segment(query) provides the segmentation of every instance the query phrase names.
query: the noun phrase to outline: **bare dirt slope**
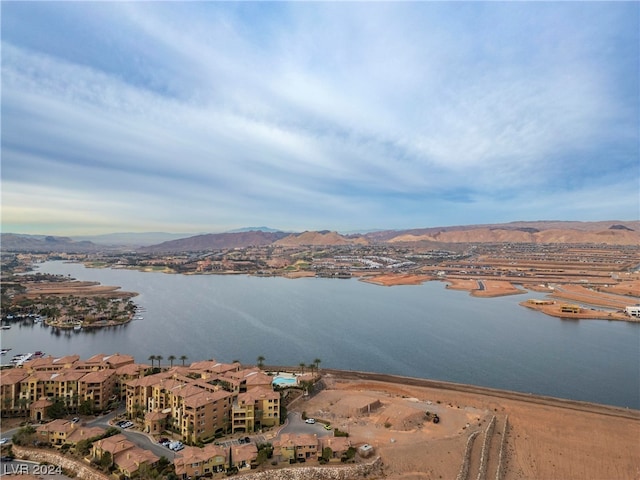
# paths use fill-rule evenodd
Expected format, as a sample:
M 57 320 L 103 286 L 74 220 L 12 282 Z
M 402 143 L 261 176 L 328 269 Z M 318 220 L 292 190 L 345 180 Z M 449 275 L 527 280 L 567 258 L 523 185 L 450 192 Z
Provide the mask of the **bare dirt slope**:
M 407 480 L 468 478 L 473 479 L 640 479 L 640 411 L 466 386 L 383 375 L 337 372 L 324 376 L 327 389 L 294 407 L 348 432 L 355 446 L 365 443 L 372 444 L 385 463 L 385 478 Z M 465 455 L 468 439 L 473 433 L 475 438 L 469 451 L 465 472 Z M 426 411 L 439 416 L 440 422 L 436 424 L 426 418 Z

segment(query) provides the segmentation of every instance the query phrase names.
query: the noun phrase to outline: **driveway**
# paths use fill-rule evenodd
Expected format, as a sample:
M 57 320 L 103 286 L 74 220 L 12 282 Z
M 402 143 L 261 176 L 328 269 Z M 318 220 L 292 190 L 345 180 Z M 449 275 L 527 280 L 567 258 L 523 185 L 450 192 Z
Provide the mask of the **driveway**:
M 284 427 L 281 428 L 277 436 L 279 436 L 284 433 L 297 434 L 315 434 L 319 437 L 329 436 L 333 436 L 333 431 L 328 431 L 324 428 L 324 424 L 319 423 L 311 424 L 307 424 L 302 418 L 301 414 L 296 412 L 289 412 L 287 416 L 287 421 Z

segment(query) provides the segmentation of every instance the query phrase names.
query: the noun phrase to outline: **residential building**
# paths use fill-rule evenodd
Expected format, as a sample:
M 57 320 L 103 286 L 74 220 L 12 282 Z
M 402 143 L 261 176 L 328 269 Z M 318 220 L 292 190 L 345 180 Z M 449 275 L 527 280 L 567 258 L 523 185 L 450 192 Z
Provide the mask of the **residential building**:
M 213 444 L 209 444 L 201 448 L 187 446 L 179 452 L 174 460 L 176 475 L 185 479 L 213 474 L 225 471 L 229 467 L 228 460 L 228 449 Z
M 39 425 L 36 429 L 36 434 L 39 442 L 49 444 L 53 446 L 60 447 L 67 442 L 69 435 L 73 432 L 76 427 L 76 424 L 69 420 L 61 419 L 57 419 L 45 424 Z
M 289 434 L 285 433 L 280 435 L 278 439 L 273 442 L 274 451 L 273 454 L 276 459 L 280 461 L 309 461 L 318 459 L 319 442 L 316 434 Z
M 150 451 L 138 447 L 127 439 L 122 433 L 96 441 L 93 443 L 92 454 L 94 458 L 101 459 L 106 452 L 110 453 L 113 464 L 121 474 L 129 478 L 135 475 L 143 464 L 151 468 L 155 466 L 160 459 Z

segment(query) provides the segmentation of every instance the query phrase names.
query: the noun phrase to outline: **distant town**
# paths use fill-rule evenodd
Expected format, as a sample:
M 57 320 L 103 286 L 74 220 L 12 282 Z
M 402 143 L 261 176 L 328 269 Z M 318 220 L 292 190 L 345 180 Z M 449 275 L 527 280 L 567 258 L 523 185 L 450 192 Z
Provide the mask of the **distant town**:
M 291 278 L 312 277 L 343 279 L 353 278 L 383 286 L 417 284 L 429 281 L 444 281 L 449 288 L 469 291 L 474 296 L 487 297 L 525 293 L 529 290 L 548 293 L 551 300 L 544 302 L 523 301 L 521 305 L 561 318 L 585 318 L 638 321 L 640 289 L 640 247 L 636 239 L 638 232 L 625 225 L 612 224 L 608 229 L 583 231 L 567 229 L 540 230 L 530 227 L 494 229 L 483 228 L 434 233 L 392 235 L 386 232 L 377 236 L 342 236 L 332 232 L 308 232 L 292 235 L 258 232 L 198 236 L 135 249 L 102 247 L 86 253 L 86 242 L 26 241 L 2 243 L 2 313 L 3 328 L 11 327 L 9 322 L 30 316 L 57 329 L 81 329 L 120 325 L 143 315 L 135 306 L 135 292 L 121 292 L 118 286 L 109 286 L 30 272 L 35 264 L 48 260 L 78 261 L 91 268 L 134 269 L 143 271 L 191 275 L 227 275 L 242 274 Z M 51 251 L 39 252 L 45 243 Z M 593 238 L 603 240 L 594 244 Z
M 586 458 L 596 458 L 587 468 L 601 477 L 615 467 L 621 479 L 639 468 L 633 445 L 640 419 L 638 411 L 454 384 L 371 373 L 338 371 L 322 368 L 321 358 L 307 359 L 295 366 L 273 366 L 261 355 L 253 365 L 212 360 L 189 362 L 189 351 L 153 355 L 137 361 L 130 354 L 98 353 L 84 360 L 75 354 L 55 358 L 43 352 L 16 352 L 3 347 L 0 373 L 3 474 L 36 472 L 20 459 L 59 467 L 60 478 L 177 479 L 218 478 L 239 474 L 258 480 L 285 478 L 308 479 L 407 478 L 415 472 L 428 472 L 429 478 L 541 478 L 578 472 Z M 53 332 L 115 327 L 143 317 L 145 312 L 135 301 L 137 293 L 122 291 L 120 287 L 39 272 L 34 266 L 52 260 L 81 263 L 90 268 L 134 269 L 158 274 L 279 276 L 284 278 L 317 277 L 327 282 L 364 281 L 374 288 L 397 288 L 435 280 L 478 297 L 523 295 L 521 305 L 560 318 L 640 321 L 640 249 L 631 227 L 613 225 L 604 230 L 591 230 L 580 243 L 580 234 L 554 231 L 554 241 L 527 241 L 544 231 L 510 229 L 501 242 L 495 238 L 504 233 L 484 228 L 473 237 L 465 229 L 453 232 L 446 242 L 429 234 L 364 240 L 328 232 L 312 232 L 270 240 L 267 244 L 239 245 L 263 236 L 225 234 L 226 245 L 217 244 L 219 237 L 203 239 L 151 248 L 73 248 L 74 242 L 41 239 L 33 249 L 2 244 L 1 325 L 6 330 L 20 323 L 46 323 Z M 586 423 L 600 432 L 603 441 L 564 442 L 555 432 L 562 424 L 571 432 L 583 431 Z M 563 455 L 548 466 L 548 445 Z M 528 291 L 546 293 L 545 299 L 527 298 Z M 324 467 L 326 474 L 308 473 Z M 520 436 L 538 440 L 519 442 Z M 41 252 L 42 242 L 52 247 Z

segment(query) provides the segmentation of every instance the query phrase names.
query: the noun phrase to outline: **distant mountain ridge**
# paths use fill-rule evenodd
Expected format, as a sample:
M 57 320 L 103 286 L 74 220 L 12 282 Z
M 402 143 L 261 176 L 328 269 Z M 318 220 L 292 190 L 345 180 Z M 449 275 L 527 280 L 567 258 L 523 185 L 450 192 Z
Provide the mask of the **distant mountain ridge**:
M 214 234 L 203 234 L 170 240 L 135 248 L 135 250 L 144 253 L 162 253 L 191 252 L 272 245 L 283 247 L 359 245 L 390 243 L 425 246 L 439 244 L 488 243 L 578 243 L 640 246 L 640 221 L 615 221 L 590 222 L 556 221 L 510 222 L 512 223 L 421 228 L 404 230 L 375 231 L 370 233 L 345 235 L 334 231 L 307 231 L 299 233 L 289 233 L 263 227 L 249 227 L 238 231 Z M 3 251 L 62 252 L 88 253 L 118 247 L 108 247 L 85 240 L 80 241 L 67 237 L 3 233 L 1 237 L 1 247 Z
M 209 234 L 199 235 L 187 238 L 169 241 L 156 245 L 140 248 L 139 251 L 150 253 L 175 252 L 181 252 L 211 250 L 230 248 L 244 248 L 252 246 L 260 246 L 269 245 L 290 234 L 283 232 L 246 231 L 248 232 Z
M 68 237 L 36 235 L 27 235 L 8 233 L 2 233 L 0 237 L 0 249 L 3 251 L 25 251 L 37 253 L 47 253 L 51 252 L 70 253 L 88 253 L 98 251 L 100 247 L 89 241 L 77 241 Z

